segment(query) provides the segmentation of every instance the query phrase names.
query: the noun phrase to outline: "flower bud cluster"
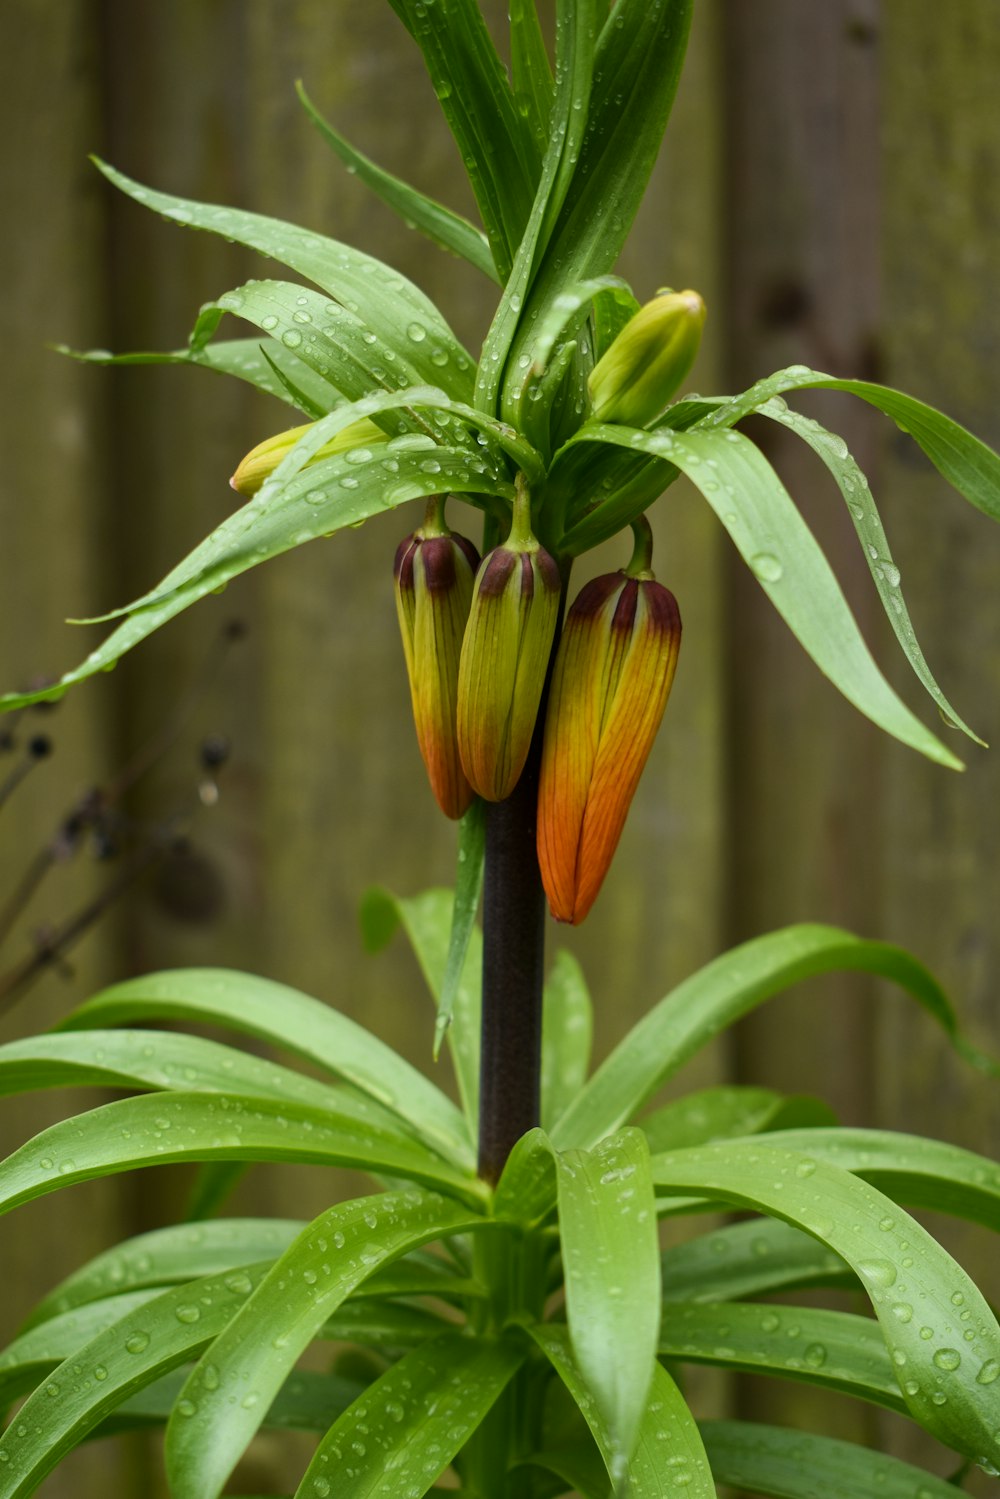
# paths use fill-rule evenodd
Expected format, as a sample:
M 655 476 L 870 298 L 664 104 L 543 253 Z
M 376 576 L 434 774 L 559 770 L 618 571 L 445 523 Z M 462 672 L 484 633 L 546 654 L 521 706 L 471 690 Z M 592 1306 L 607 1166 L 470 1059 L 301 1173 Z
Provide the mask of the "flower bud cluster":
M 419 745 L 438 804 L 453 819 L 462 815 L 476 794 L 491 802 L 507 799 L 518 782 L 528 756 L 548 672 L 558 619 L 562 583 L 556 562 L 530 533 L 526 497 L 516 509 L 510 537 L 479 563 L 471 543 L 443 528 L 442 498 L 432 502 L 426 527 L 401 543 L 395 559 L 396 597 Z M 538 858 L 550 909 L 557 920 L 577 924 L 587 915 L 607 872 L 666 705 L 676 666 L 681 627 L 676 600 L 649 572 L 649 531 L 643 521 L 637 527 L 637 551 L 628 569 L 588 582 L 570 608 L 554 660 L 544 728 L 537 817 Z

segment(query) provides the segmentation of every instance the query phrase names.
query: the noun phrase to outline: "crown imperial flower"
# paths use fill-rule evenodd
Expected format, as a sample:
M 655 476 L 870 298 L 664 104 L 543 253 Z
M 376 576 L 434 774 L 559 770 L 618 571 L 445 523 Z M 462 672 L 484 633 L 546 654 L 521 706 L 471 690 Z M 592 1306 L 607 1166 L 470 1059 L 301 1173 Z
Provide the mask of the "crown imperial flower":
M 673 681 L 681 634 L 680 616 L 674 596 L 644 568 L 632 576 L 628 570 L 599 577 L 586 584 L 568 612 L 555 661 L 546 719 L 538 806 L 537 845 L 543 883 L 554 918 L 578 925 L 590 911 L 612 860 L 630 804 L 659 727 Z
M 403 540 L 396 551 L 394 570 L 396 605 L 405 656 L 418 743 L 432 789 L 442 811 L 453 820 L 462 817 L 475 795 L 461 767 L 456 735 L 456 710 L 461 646 L 472 597 L 474 577 L 480 555 L 469 539 L 448 531 L 443 522 L 443 497 L 432 497 L 424 527 Z
M 520 487 L 510 537 L 485 558 L 476 577 L 474 597 L 461 653 L 458 706 L 458 745 L 465 773 L 476 792 L 489 801 L 500 801 L 510 795 L 521 774 L 529 750 L 547 670 L 558 615 L 561 581 L 557 564 L 530 532 L 527 491 Z
M 594 420 L 643 427 L 660 415 L 689 371 L 699 348 L 706 310 L 702 297 L 692 289 L 678 292 L 663 289 L 631 318 L 593 369 L 588 381 Z

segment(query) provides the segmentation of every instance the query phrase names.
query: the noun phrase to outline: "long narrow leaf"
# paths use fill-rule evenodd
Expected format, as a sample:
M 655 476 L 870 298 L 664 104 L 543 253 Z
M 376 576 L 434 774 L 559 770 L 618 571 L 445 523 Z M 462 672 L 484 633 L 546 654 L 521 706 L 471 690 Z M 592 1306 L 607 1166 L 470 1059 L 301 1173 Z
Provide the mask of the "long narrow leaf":
M 877 1324 L 869 1318 L 847 1313 L 803 1307 L 732 1302 L 721 1306 L 675 1303 L 664 1309 L 659 1345 L 659 1356 L 682 1363 L 691 1362 L 737 1371 L 765 1374 L 804 1382 L 859 1398 L 904 1414 L 906 1409 L 892 1361 Z
M 331 410 L 342 397 L 325 378 L 315 373 L 290 350 L 272 340 L 265 355 L 260 338 L 238 338 L 210 343 L 197 350 L 188 348 L 171 351 L 114 354 L 102 349 L 79 351 L 60 345 L 57 351 L 79 361 L 100 365 L 193 365 L 238 378 L 294 407 L 310 419 L 315 419 Z
M 683 1194 L 696 1190 L 738 1206 L 773 1215 L 814 1235 L 851 1265 L 872 1302 L 910 1414 L 939 1439 L 964 1455 L 1000 1466 L 1000 1435 L 996 1420 L 996 1394 L 990 1388 L 1000 1376 L 1000 1329 L 987 1303 L 968 1275 L 916 1221 L 864 1180 L 807 1155 L 754 1141 L 706 1146 L 652 1157 L 652 1173 L 656 1187 Z
M 433 1478 L 441 1475 L 474 1432 L 524 1359 L 524 1348 L 507 1341 L 478 1341 L 452 1333 L 413 1351 L 387 1371 L 336 1421 L 319 1444 L 297 1491 L 297 1499 L 312 1499 L 325 1493 L 346 1499 L 407 1499 L 415 1493 L 426 1493 Z
M 841 1440 L 749 1422 L 717 1421 L 702 1423 L 700 1428 L 714 1473 L 720 1482 L 775 1499 L 858 1499 L 955 1499 L 956 1489 L 949 1483 L 898 1459 Z
M 918 678 L 947 720 L 981 745 L 985 742 L 963 721 L 944 695 L 929 668 L 917 639 L 900 587 L 900 573 L 893 560 L 878 512 L 872 500 L 867 480 L 841 438 L 827 431 L 811 419 L 790 410 L 781 400 L 771 400 L 759 409 L 761 413 L 791 430 L 815 451 L 834 477 L 844 498 L 862 546 L 862 550 L 886 614 L 907 659 Z
M 764 591 L 814 662 L 850 702 L 882 729 L 941 764 L 961 769 L 961 762 L 913 715 L 887 682 L 870 654 L 828 561 L 770 463 L 750 440 L 736 431 L 641 432 L 606 424 L 593 424 L 581 430 L 578 441 L 600 441 L 668 459 L 693 482 L 713 508 Z
M 938 410 L 900 391 L 867 381 L 836 378 L 795 364 L 760 381 L 742 395 L 720 405 L 706 425 L 728 426 L 753 412 L 775 396 L 802 389 L 838 389 L 865 400 L 895 420 L 898 426 L 915 440 L 936 468 L 970 503 L 994 519 L 1000 519 L 1000 457 L 972 434 Z
M 93 1301 L 138 1290 L 144 1291 L 223 1272 L 277 1257 L 306 1226 L 297 1220 L 233 1218 L 172 1226 L 138 1235 L 102 1253 L 69 1276 L 35 1306 L 25 1326 L 29 1328 Z
M 446 961 L 438 998 L 438 1015 L 435 1030 L 434 1059 L 460 1005 L 465 1020 L 466 1036 L 457 1042 L 464 1053 L 474 1048 L 477 1069 L 474 1099 L 467 1079 L 463 1094 L 463 1102 L 471 1130 L 476 1130 L 478 1122 L 478 1046 L 480 1005 L 473 1016 L 464 992 L 473 987 L 467 972 L 470 948 L 481 896 L 485 862 L 485 805 L 477 797 L 460 821 L 455 889 L 448 940 Z M 466 1068 L 466 1058 L 463 1054 L 463 1072 Z M 481 983 L 473 986 L 479 991 Z
M 769 1089 L 744 1086 L 718 1086 L 687 1095 L 642 1118 L 639 1122 L 652 1151 L 671 1150 L 721 1139 L 800 1127 L 836 1124 L 828 1105 L 817 1099 L 802 1095 L 785 1095 Z
M 254 1055 L 203 1038 L 164 1031 L 109 1030 L 41 1035 L 0 1045 L 0 1094 L 13 1094 L 37 1089 L 89 1085 L 163 1091 L 234 1092 L 345 1110 L 357 1117 L 383 1123 L 392 1117 L 385 1110 L 362 1099 Z
M 512 494 L 511 486 L 489 474 L 486 462 L 465 450 L 449 449 L 413 433 L 386 443 L 366 468 L 359 465 L 357 448 L 307 467 L 277 492 L 266 485 L 247 505 L 226 520 L 153 590 L 148 598 L 127 607 L 128 616 L 78 668 L 64 674 L 55 685 L 31 692 L 0 696 L 0 711 L 61 698 L 68 687 L 110 668 L 129 650 L 181 612 L 252 567 L 302 544 L 328 535 L 413 499 L 444 491 Z M 372 398 L 355 404 L 352 411 L 374 404 Z
M 46 1129 L 0 1163 L 0 1212 L 78 1182 L 141 1167 L 171 1163 L 222 1160 L 249 1161 L 282 1160 L 327 1166 L 340 1165 L 428 1184 L 472 1203 L 481 1202 L 484 1189 L 471 1177 L 457 1172 L 423 1145 L 348 1116 L 291 1103 L 235 1095 L 177 1093 L 131 1098 L 99 1107 Z
M 779 1220 L 770 1218 L 752 1220 L 726 1226 L 687 1242 L 670 1246 L 660 1255 L 664 1303 L 681 1301 L 724 1302 L 772 1292 L 818 1286 L 857 1286 L 857 1278 L 839 1255 L 806 1233 Z
M 432 889 L 405 900 L 378 886 L 366 892 L 360 914 L 363 935 L 369 951 L 377 951 L 390 939 L 398 924 L 402 923 L 435 1004 L 439 1004 L 452 950 L 451 935 L 455 898 L 450 890 Z M 479 1026 L 481 1006 L 482 935 L 474 923 L 470 926 L 460 977 L 453 993 L 451 1024 L 445 1034 L 458 1082 L 470 1140 L 478 1127 L 479 1072 Z
M 497 407 L 505 370 L 525 302 L 554 221 L 566 197 L 575 170 L 584 133 L 592 76 L 595 21 L 594 0 L 557 0 L 557 84 L 552 113 L 557 126 L 551 132 L 530 211 L 500 303 L 484 343 L 476 380 L 476 403 L 489 412 Z M 519 414 L 516 404 L 499 403 L 502 416 L 516 425 Z
M 390 1047 L 348 1017 L 293 988 L 257 976 L 219 969 L 179 969 L 129 980 L 101 992 L 66 1018 L 59 1029 L 82 1030 L 109 1025 L 167 1020 L 214 1024 L 262 1039 L 310 1061 L 352 1085 L 412 1125 L 420 1137 L 471 1169 L 474 1159 L 465 1122 L 455 1105 L 432 1083 Z
M 653 1374 L 658 1329 L 657 1306 L 660 1280 L 655 1210 L 646 1141 L 638 1130 L 626 1130 L 588 1152 L 568 1151 L 557 1158 L 558 1201 L 568 1325 L 577 1365 L 596 1401 L 609 1437 L 611 1479 L 622 1483 L 638 1437 Z
M 930 973 L 906 951 L 888 944 L 868 941 L 833 927 L 803 923 L 757 938 L 732 949 L 683 982 L 650 1011 L 615 1048 L 550 1132 L 557 1148 L 589 1146 L 625 1122 L 668 1077 L 722 1029 L 774 995 L 810 977 L 829 972 L 859 970 L 892 980 L 910 994 L 940 1025 L 958 1051 L 977 1064 L 990 1066 L 959 1037 L 956 1017 L 946 997 Z
M 306 1347 L 349 1294 L 375 1270 L 416 1246 L 449 1234 L 469 1231 L 483 1222 L 434 1194 L 414 1190 L 337 1205 L 319 1216 L 273 1267 L 239 1313 L 233 1317 L 189 1378 L 167 1429 L 166 1465 L 172 1487 L 190 1499 L 215 1499 L 233 1466 L 260 1425 L 270 1403 Z
M 29 1328 L 11 1342 L 0 1354 L 0 1409 L 25 1392 L 34 1388 L 45 1374 L 130 1313 L 145 1305 L 161 1294 L 159 1287 L 103 1298 L 53 1317 L 40 1326 Z
M 416 228 L 439 247 L 469 262 L 495 283 L 499 280 L 486 235 L 466 219 L 422 193 L 403 180 L 381 168 L 359 151 L 326 121 L 314 105 L 300 82 L 297 86 L 298 96 L 310 119 L 328 145 L 335 151 L 350 171 L 375 192 L 378 197 L 410 226 Z
M 512 82 L 515 104 L 536 140 L 539 156 L 543 155 L 547 142 L 553 105 L 553 84 L 551 68 L 534 0 L 512 0 L 509 6 Z
M 585 1084 L 590 1060 L 593 1024 L 593 1007 L 583 973 L 577 960 L 566 950 L 559 950 L 556 954 L 544 987 L 541 1068 L 541 1112 L 543 1128 L 547 1128 L 562 1115 Z
M 656 1364 L 634 1451 L 619 1492 L 633 1499 L 676 1499 L 680 1491 L 688 1499 L 716 1499 L 716 1489 L 699 1431 L 688 1407 L 667 1370 Z M 596 1403 L 575 1362 L 565 1329 L 553 1324 L 536 1324 L 527 1329 L 554 1367 L 580 1409 L 596 1441 L 610 1473 L 614 1462 L 614 1447 Z
M 94 1428 L 132 1394 L 189 1359 L 223 1329 L 262 1278 L 261 1267 L 248 1267 L 236 1275 L 210 1278 L 169 1291 L 124 1314 L 113 1325 L 76 1350 L 27 1401 L 0 1440 L 2 1499 L 22 1499 L 34 1492 L 45 1475 Z
M 905 1204 L 968 1219 L 1000 1232 L 1000 1167 L 982 1155 L 936 1140 L 888 1131 L 841 1127 L 833 1129 L 801 1128 L 784 1131 L 776 1142 L 784 1148 L 798 1150 L 863 1177 L 889 1196 Z
M 540 156 L 533 134 L 515 107 L 508 80 L 475 0 L 453 0 L 446 6 L 426 6 L 419 0 L 391 0 L 393 8 L 419 45 L 439 101 L 462 156 L 487 234 L 500 283 L 507 283 L 517 246 L 527 223 L 537 179 Z
M 450 356 L 434 379 L 440 384 L 448 383 L 450 394 L 467 400 L 472 388 L 473 362 L 454 337 L 434 303 L 400 273 L 356 249 L 293 224 L 241 210 L 194 202 L 142 186 L 99 160 L 97 166 L 114 185 L 140 203 L 179 225 L 210 231 L 260 252 L 306 277 L 366 323 L 375 338 L 390 348 L 402 329 L 415 320 L 424 322 Z

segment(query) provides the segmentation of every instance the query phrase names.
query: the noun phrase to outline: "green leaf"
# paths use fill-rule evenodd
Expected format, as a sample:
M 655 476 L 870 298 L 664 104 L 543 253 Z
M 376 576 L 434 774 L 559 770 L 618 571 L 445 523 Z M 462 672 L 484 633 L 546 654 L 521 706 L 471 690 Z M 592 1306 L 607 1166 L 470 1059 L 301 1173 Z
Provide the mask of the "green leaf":
M 338 1011 L 285 985 L 255 976 L 219 969 L 181 969 L 130 980 L 105 990 L 63 1020 L 60 1030 L 81 1030 L 104 1025 L 162 1020 L 217 1024 L 260 1038 L 309 1061 L 349 1083 L 409 1124 L 419 1137 L 456 1162 L 474 1170 L 475 1159 L 466 1124 L 459 1110 L 438 1088 L 387 1045 Z
M 329 423 L 341 426 L 376 409 L 386 398 L 372 397 L 325 418 L 301 441 L 257 495 L 221 524 L 145 597 L 102 618 L 129 615 L 85 661 L 52 686 L 33 692 L 0 696 L 0 711 L 61 698 L 69 686 L 114 666 L 125 653 L 172 618 L 208 594 L 220 591 L 232 578 L 299 545 L 329 535 L 413 499 L 443 491 L 512 494 L 512 487 L 489 473 L 485 460 L 466 451 L 439 446 L 418 434 L 408 434 L 379 446 L 378 458 L 359 467 L 358 454 L 368 449 L 353 449 L 309 466 L 288 482 L 278 478 L 282 468 Z
M 644 1408 L 635 1449 L 627 1468 L 625 1481 L 617 1490 L 633 1499 L 676 1499 L 680 1488 L 686 1499 L 716 1499 L 716 1489 L 695 1420 L 667 1370 L 655 1363 L 647 1404 Z M 610 1474 L 614 1460 L 614 1447 L 602 1417 L 574 1359 L 565 1328 L 550 1323 L 532 1325 L 527 1329 L 551 1362 L 580 1409 L 598 1445 Z
M 804 1095 L 785 1095 L 769 1089 L 746 1086 L 717 1086 L 686 1095 L 645 1116 L 638 1122 L 646 1136 L 651 1152 L 676 1149 L 722 1139 L 805 1126 L 836 1124 L 835 1117 L 828 1105 L 818 1099 Z
M 472 390 L 473 360 L 460 346 L 434 303 L 396 270 L 350 246 L 289 223 L 237 209 L 199 203 L 146 188 L 95 158 L 96 165 L 117 188 L 177 224 L 210 231 L 253 249 L 285 265 L 306 277 L 367 325 L 376 340 L 391 348 L 411 321 L 424 323 L 440 348 L 447 351 L 449 359 L 427 378 L 437 384 L 448 384 L 450 394 L 467 400 Z
M 612 1480 L 622 1483 L 637 1441 L 655 1367 L 660 1279 L 656 1218 L 646 1142 L 639 1130 L 629 1129 L 588 1151 L 569 1151 L 557 1156 L 558 1200 L 568 1326 L 577 1364 L 596 1402 L 607 1432 Z
M 365 1387 L 356 1381 L 336 1375 L 316 1373 L 308 1370 L 297 1370 L 278 1391 L 262 1422 L 264 1428 L 325 1432 L 342 1411 L 363 1393 Z M 96 1438 L 139 1427 L 165 1424 L 187 1378 L 188 1370 L 181 1367 L 134 1394 L 91 1434 Z
M 388 1357 L 400 1357 L 415 1346 L 440 1337 L 442 1333 L 453 1330 L 453 1324 L 438 1314 L 418 1306 L 400 1305 L 377 1296 L 359 1295 L 341 1304 L 319 1331 L 318 1337 L 339 1343 L 353 1343 L 367 1349 L 376 1349 Z
M 436 1060 L 441 1043 L 453 1020 L 457 1005 L 461 1004 L 466 1034 L 458 1039 L 458 1049 L 463 1052 L 462 1069 L 465 1073 L 473 1062 L 476 1069 L 475 1091 L 478 1096 L 478 1060 L 479 1005 L 475 1014 L 471 1014 L 466 992 L 482 987 L 465 971 L 483 885 L 485 850 L 485 804 L 477 797 L 459 822 L 456 881 L 446 962 L 438 999 L 438 1016 L 435 1029 L 434 1054 Z M 469 1084 L 472 1079 L 466 1078 L 462 1090 L 463 1102 L 471 1131 L 477 1128 L 478 1097 L 473 1097 Z M 474 1057 L 465 1057 L 466 1051 L 474 1051 Z
M 552 233 L 530 310 L 547 306 L 566 283 L 609 272 L 616 261 L 644 193 L 658 151 L 677 86 L 691 19 L 691 0 L 618 0 L 598 40 L 593 67 L 594 78 L 586 129 L 572 183 Z
M 540 398 L 539 388 L 557 348 L 572 338 L 584 322 L 591 306 L 600 297 L 604 302 L 613 299 L 617 305 L 627 308 L 629 316 L 639 307 L 627 283 L 618 277 L 607 275 L 564 286 L 538 319 L 529 340 L 523 341 L 519 359 L 507 369 L 502 408 L 510 414 L 519 430 L 528 430 L 533 416 L 532 405 Z
M 555 1147 L 588 1146 L 622 1125 L 670 1075 L 720 1031 L 776 994 L 808 978 L 828 972 L 858 970 L 893 980 L 912 996 L 944 1030 L 959 1053 L 970 1057 L 971 1049 L 959 1038 L 956 1018 L 948 1000 L 930 973 L 910 954 L 889 944 L 868 941 L 833 927 L 802 923 L 746 942 L 719 957 L 686 980 L 642 1018 L 604 1062 L 552 1130 Z
M 161 1293 L 155 1288 L 103 1298 L 53 1317 L 40 1326 L 30 1327 L 11 1342 L 0 1355 L 0 1408 L 38 1384 L 45 1373 L 68 1358 L 93 1338 L 115 1324 L 124 1316 L 145 1305 Z
M 468 1232 L 483 1221 L 432 1193 L 410 1190 L 333 1206 L 317 1218 L 269 1271 L 250 1300 L 228 1323 L 189 1378 L 166 1432 L 166 1465 L 171 1487 L 187 1499 L 214 1499 L 262 1420 L 270 1403 L 307 1346 L 350 1293 L 375 1270 L 415 1247 L 446 1234 Z
M 547 1129 L 567 1108 L 585 1084 L 590 1060 L 593 1024 L 593 1006 L 583 973 L 577 960 L 566 950 L 559 950 L 556 955 L 544 987 L 541 1056 L 541 1104 L 542 1126 Z
M 260 1267 L 247 1267 L 236 1274 L 202 1280 L 174 1289 L 129 1311 L 71 1355 L 22 1406 L 18 1418 L 0 1438 L 0 1460 L 3 1464 L 3 1499 L 27 1499 L 48 1472 L 94 1428 L 132 1394 L 185 1361 L 223 1329 L 262 1278 Z
M 915 673 L 948 722 L 981 745 L 985 743 L 961 718 L 945 697 L 929 669 L 917 639 L 900 587 L 900 573 L 893 561 L 880 517 L 872 499 L 867 480 L 840 437 L 827 431 L 810 418 L 789 410 L 780 397 L 764 404 L 760 413 L 785 426 L 812 447 L 832 474 L 844 498 L 862 546 L 862 550 L 886 614 L 906 657 Z
M 81 362 L 103 365 L 193 365 L 244 380 L 263 392 L 276 397 L 313 419 L 328 412 L 341 397 L 323 377 L 315 373 L 289 350 L 271 341 L 266 354 L 259 338 L 244 338 L 214 342 L 195 351 L 190 348 L 172 351 L 114 354 L 102 349 L 77 351 L 60 344 L 57 351 Z
M 312 1499 L 325 1491 L 342 1499 L 402 1499 L 427 1491 L 433 1478 L 441 1475 L 476 1430 L 523 1360 L 525 1350 L 511 1342 L 474 1340 L 453 1332 L 410 1353 L 386 1372 L 335 1423 L 321 1441 L 297 1490 L 298 1499 Z
M 576 441 L 600 441 L 668 459 L 695 484 L 715 511 L 759 583 L 807 653 L 844 696 L 883 730 L 939 763 L 958 770 L 962 763 L 915 717 L 889 685 L 870 654 L 829 563 L 778 476 L 759 449 L 749 439 L 734 431 L 645 432 L 596 422 L 581 429 Z
M 0 1164 L 0 1211 L 85 1180 L 146 1166 L 200 1160 L 284 1160 L 329 1166 L 335 1164 L 430 1184 L 473 1204 L 481 1200 L 485 1188 L 472 1177 L 461 1174 L 421 1144 L 349 1115 L 275 1100 L 220 1094 L 177 1093 L 131 1098 L 102 1106 L 44 1130 Z
M 531 130 L 516 109 L 505 72 L 475 0 L 454 0 L 446 6 L 424 6 L 420 0 L 390 0 L 393 8 L 420 47 L 438 99 L 460 151 L 486 230 L 500 285 L 507 284 L 517 247 L 528 219 L 539 169 L 539 150 Z
M 523 307 L 556 218 L 566 198 L 575 171 L 586 124 L 593 69 L 593 45 L 596 26 L 594 0 L 556 0 L 556 94 L 553 105 L 553 122 L 529 216 L 517 247 L 505 290 L 484 343 L 476 378 L 476 402 L 484 410 L 493 411 L 498 404 L 503 417 L 516 426 L 521 415 L 517 403 L 498 402 L 508 357 L 514 344 Z M 519 368 L 526 356 L 519 354 Z
M 905 1499 L 955 1499 L 955 1489 L 941 1479 L 898 1459 L 837 1439 L 812 1435 L 799 1429 L 787 1430 L 754 1422 L 714 1421 L 702 1423 L 700 1429 L 713 1471 L 720 1482 L 775 1499 Z
M 540 157 L 544 152 L 547 144 L 553 103 L 553 87 L 552 72 L 536 9 L 535 0 L 511 0 L 509 7 L 511 62 L 511 71 L 515 105 L 535 139 Z
M 319 1108 L 346 1109 L 353 1117 L 383 1123 L 392 1118 L 384 1108 L 274 1063 L 219 1043 L 174 1031 L 120 1030 L 57 1033 L 25 1038 L 0 1046 L 0 1095 L 57 1087 L 96 1086 L 169 1091 L 234 1093 L 295 1101 Z
M 310 100 L 301 82 L 295 86 L 299 98 L 310 119 L 328 145 L 334 150 L 350 171 L 375 192 L 378 197 L 411 227 L 416 228 L 439 247 L 469 262 L 495 283 L 499 281 L 486 235 L 466 219 L 420 192 L 405 181 L 382 169 L 354 147 L 326 121 Z
M 518 1224 L 525 1229 L 536 1226 L 555 1208 L 557 1193 L 555 1162 L 550 1142 L 542 1130 L 536 1128 L 528 1131 L 516 1142 L 509 1154 L 494 1193 L 493 1212 L 496 1219 Z
M 248 1264 L 276 1258 L 306 1226 L 297 1220 L 234 1218 L 168 1227 L 136 1236 L 97 1256 L 63 1281 L 35 1307 L 25 1325 L 30 1328 L 96 1300 L 228 1272 Z
M 857 1286 L 856 1278 L 840 1256 L 806 1233 L 777 1219 L 755 1219 L 727 1226 L 664 1250 L 661 1259 L 664 1304 L 680 1301 L 723 1302 L 771 1292 L 818 1286 Z
M 859 1398 L 905 1414 L 906 1410 L 893 1364 L 877 1324 L 869 1318 L 841 1312 L 803 1307 L 731 1302 L 721 1306 L 675 1303 L 664 1309 L 659 1342 L 659 1356 L 678 1361 L 712 1365 L 730 1370 L 765 1374 L 808 1383 Z
M 720 405 L 708 425 L 730 425 L 753 412 L 775 396 L 795 390 L 820 388 L 846 391 L 879 408 L 916 441 L 933 465 L 970 503 L 994 519 L 1000 519 L 1000 457 L 960 425 L 932 407 L 900 391 L 866 381 L 836 378 L 795 364 L 760 381 L 743 394 Z
M 432 997 L 438 1006 L 452 951 L 451 940 L 455 895 L 448 889 L 432 889 L 412 898 L 400 898 L 377 886 L 365 893 L 361 915 L 363 932 L 368 950 L 376 950 L 389 940 L 398 923 L 402 923 Z M 478 1125 L 479 1075 L 479 1027 L 481 1004 L 482 935 L 473 922 L 469 929 L 460 980 L 454 991 L 451 1022 L 445 1035 L 458 1081 L 466 1122 L 466 1139 L 474 1138 Z
M 1000 1232 L 1000 1167 L 986 1157 L 940 1141 L 894 1132 L 856 1128 L 840 1127 L 832 1129 L 802 1128 L 783 1132 L 778 1143 L 784 1148 L 798 1150 L 862 1177 L 894 1200 L 916 1207 L 961 1217 Z
M 814 1235 L 850 1264 L 873 1304 L 910 1414 L 941 1441 L 970 1457 L 1000 1465 L 1000 1435 L 997 1430 L 995 1381 L 1000 1377 L 1000 1327 L 979 1290 L 963 1270 L 919 1224 L 864 1180 L 812 1157 L 755 1141 L 706 1146 L 652 1157 L 652 1175 L 656 1187 L 681 1194 L 695 1190 L 733 1204 L 777 1217 Z

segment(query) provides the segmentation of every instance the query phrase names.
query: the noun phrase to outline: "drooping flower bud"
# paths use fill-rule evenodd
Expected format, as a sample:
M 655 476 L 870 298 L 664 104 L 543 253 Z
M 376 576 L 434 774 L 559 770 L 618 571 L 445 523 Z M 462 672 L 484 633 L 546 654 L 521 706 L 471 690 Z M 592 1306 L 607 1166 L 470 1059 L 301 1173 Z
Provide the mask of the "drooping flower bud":
M 230 487 L 248 497 L 256 493 L 294 446 L 315 424 L 309 423 L 282 432 L 258 444 L 242 459 L 230 481 Z M 382 443 L 388 440 L 388 435 L 367 418 L 363 418 L 346 427 L 318 450 L 308 461 L 307 466 L 351 449 Z
M 396 604 L 405 655 L 418 743 L 434 794 L 444 814 L 456 820 L 467 810 L 475 794 L 462 770 L 456 738 L 456 711 L 460 652 L 473 592 L 473 579 L 480 559 L 475 546 L 466 538 L 446 530 L 443 521 L 443 497 L 432 498 L 424 527 L 403 540 L 397 549 L 394 568 Z
M 527 491 L 519 487 L 510 537 L 483 560 L 476 578 L 473 602 L 462 648 L 459 677 L 458 744 L 465 773 L 476 792 L 490 802 L 508 798 L 521 775 L 529 749 L 546 676 L 558 614 L 561 582 L 556 562 L 531 533 Z
M 593 369 L 588 380 L 594 420 L 643 427 L 660 415 L 692 366 L 699 347 L 707 308 L 698 292 L 662 290 L 631 318 Z
M 673 680 L 681 635 L 680 617 L 675 598 L 643 568 L 600 576 L 584 586 L 567 615 L 555 662 L 546 719 L 538 805 L 537 848 L 543 883 L 554 918 L 576 925 L 588 914 L 610 865 L 633 796 L 659 727 Z

